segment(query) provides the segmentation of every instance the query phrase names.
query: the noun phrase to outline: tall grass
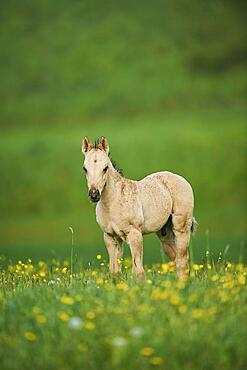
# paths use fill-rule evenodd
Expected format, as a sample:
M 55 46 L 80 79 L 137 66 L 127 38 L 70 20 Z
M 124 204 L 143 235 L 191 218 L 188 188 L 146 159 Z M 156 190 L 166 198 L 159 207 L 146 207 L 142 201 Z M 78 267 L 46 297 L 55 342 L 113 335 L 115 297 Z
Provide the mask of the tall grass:
M 247 362 L 246 343 L 247 334 L 245 322 L 246 318 L 246 264 L 219 261 L 212 266 L 210 255 L 204 264 L 193 263 L 190 278 L 185 282 L 178 282 L 172 263 L 164 263 L 146 267 L 146 275 L 144 281 L 136 282 L 130 272 L 131 264 L 128 258 L 122 261 L 123 274 L 114 278 L 109 275 L 105 261 L 98 255 L 98 259 L 88 269 L 82 269 L 75 265 L 73 275 L 68 261 L 54 259 L 50 262 L 39 261 L 36 265 L 30 260 L 2 266 L 0 274 L 1 291 L 0 296 L 0 357 L 2 369 L 56 369 L 121 369 L 165 369 L 178 370 L 182 368 L 192 370 L 201 368 L 211 370 L 218 368 L 244 370 Z

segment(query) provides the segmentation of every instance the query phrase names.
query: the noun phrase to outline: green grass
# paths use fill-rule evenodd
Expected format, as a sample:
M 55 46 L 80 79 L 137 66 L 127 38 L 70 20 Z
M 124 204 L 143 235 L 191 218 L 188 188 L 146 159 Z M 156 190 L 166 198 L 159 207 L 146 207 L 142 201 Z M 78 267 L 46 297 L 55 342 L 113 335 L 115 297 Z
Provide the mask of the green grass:
M 189 0 L 125 1 L 75 0 L 35 0 L 2 0 L 1 4 L 0 25 L 0 100 L 0 167 L 0 363 L 3 370 L 48 369 L 123 370 L 127 369 L 198 370 L 243 370 L 247 368 L 246 347 L 246 264 L 246 199 L 246 18 L 245 2 Z M 127 178 L 139 179 L 155 171 L 168 170 L 182 175 L 192 184 L 195 194 L 195 216 L 199 224 L 198 230 L 190 246 L 193 267 L 190 279 L 184 284 L 179 284 L 174 273 L 161 252 L 156 236 L 146 236 L 144 242 L 144 261 L 147 266 L 145 281 L 138 283 L 131 276 L 128 257 L 129 249 L 125 246 L 124 274 L 115 278 L 109 276 L 105 260 L 106 252 L 101 231 L 96 223 L 94 206 L 88 201 L 86 184 L 82 170 L 81 140 L 85 134 L 94 139 L 105 134 L 110 143 L 111 155 L 123 169 Z M 71 244 L 70 226 L 74 228 L 73 275 L 70 270 Z M 101 254 L 103 259 L 95 261 L 96 254 Z
M 176 112 L 158 117 L 116 121 L 99 121 L 93 124 L 75 122 L 70 126 L 61 126 L 58 131 L 54 126 L 48 130 L 44 127 L 12 128 L 3 132 L 0 139 L 1 173 L 0 192 L 5 195 L 0 198 L 1 215 L 0 232 L 0 252 L 17 259 L 29 249 L 24 257 L 39 255 L 43 259 L 50 257 L 52 249 L 58 250 L 61 256 L 66 256 L 66 246 L 70 242 L 68 226 L 73 226 L 78 253 L 88 262 L 100 247 L 103 253 L 103 240 L 101 231 L 96 223 L 94 206 L 88 200 L 86 183 L 82 169 L 83 157 L 80 151 L 82 138 L 86 133 L 93 139 L 103 134 L 108 137 L 112 156 L 124 170 L 125 177 L 139 179 L 152 172 L 163 170 L 170 170 L 187 178 L 192 185 L 195 193 L 195 214 L 199 225 L 193 245 L 199 262 L 204 249 L 207 231 L 216 255 L 230 243 L 230 257 L 237 260 L 240 252 L 240 247 L 246 240 L 246 221 L 245 204 L 246 200 L 245 119 L 243 110 L 218 110 L 204 111 L 182 113 Z M 154 237 L 147 237 L 145 255 L 149 256 L 146 262 L 160 262 L 158 242 Z
M 94 139 L 104 134 L 109 140 L 112 155 L 124 170 L 126 177 L 139 179 L 155 171 L 168 170 L 178 173 L 191 181 L 195 194 L 195 215 L 200 225 L 194 242 L 195 257 L 199 262 L 204 251 L 205 239 L 208 232 L 215 256 L 230 243 L 229 256 L 237 261 L 243 244 L 246 245 L 246 167 L 246 49 L 245 4 L 231 1 L 211 1 L 207 7 L 203 0 L 156 1 L 154 6 L 150 1 L 88 1 L 66 0 L 56 1 L 38 0 L 34 1 L 3 0 L 1 4 L 0 25 L 0 82 L 1 109 L 0 114 L 0 156 L 1 168 L 0 191 L 0 254 L 5 254 L 17 261 L 21 256 L 46 259 L 51 257 L 53 249 L 59 257 L 67 256 L 68 227 L 73 226 L 79 254 L 86 264 L 99 249 L 103 252 L 102 234 L 95 221 L 94 207 L 88 202 L 86 184 L 81 169 L 83 160 L 80 150 L 82 136 L 87 135 Z M 147 264 L 160 261 L 160 253 L 156 239 L 151 237 L 145 241 L 145 256 Z
M 178 282 L 173 266 L 167 263 L 146 268 L 145 280 L 137 283 L 130 273 L 130 261 L 126 258 L 122 263 L 124 271 L 120 277 L 112 278 L 102 260 L 95 260 L 90 268 L 82 269 L 80 265 L 74 263 L 73 268 L 74 272 L 71 276 L 68 262 L 54 259 L 50 262 L 34 264 L 30 261 L 7 265 L 5 260 L 0 275 L 1 283 L 0 304 L 0 356 L 2 370 L 49 369 L 74 369 L 133 370 L 138 368 L 149 369 L 206 369 L 244 370 L 247 364 L 246 345 L 247 332 L 245 324 L 247 312 L 246 307 L 246 266 L 240 263 L 234 264 L 220 260 L 214 264 L 207 253 L 204 265 L 193 264 L 190 278 L 185 282 Z
M 133 2 L 129 0 L 118 3 L 108 0 L 104 4 L 100 1 L 54 1 L 38 0 L 34 3 L 24 0 L 21 4 L 18 0 L 4 1 L 2 2 L 0 43 L 2 51 L 0 60 L 1 80 L 0 92 L 2 105 L 0 120 L 3 127 L 38 123 L 50 127 L 51 123 L 57 125 L 60 121 L 81 118 L 85 120 L 139 116 L 144 114 L 151 115 L 170 110 L 210 106 L 245 106 L 246 78 L 245 68 L 246 50 L 245 4 L 228 1 L 217 2 L 213 1 L 206 8 L 203 1 L 191 1 L 186 3 L 182 0 L 171 1 L 157 0 L 154 6 L 147 0 Z

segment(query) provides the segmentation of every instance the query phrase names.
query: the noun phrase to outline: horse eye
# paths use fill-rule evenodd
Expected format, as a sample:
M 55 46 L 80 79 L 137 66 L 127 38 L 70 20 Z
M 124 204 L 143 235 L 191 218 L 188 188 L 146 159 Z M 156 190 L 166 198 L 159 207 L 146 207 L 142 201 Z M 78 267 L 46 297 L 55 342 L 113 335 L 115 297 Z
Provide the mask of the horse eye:
M 84 169 L 85 173 L 87 173 L 87 169 L 83 166 L 83 171 Z
M 108 168 L 108 166 L 106 166 L 103 171 L 105 174 Z

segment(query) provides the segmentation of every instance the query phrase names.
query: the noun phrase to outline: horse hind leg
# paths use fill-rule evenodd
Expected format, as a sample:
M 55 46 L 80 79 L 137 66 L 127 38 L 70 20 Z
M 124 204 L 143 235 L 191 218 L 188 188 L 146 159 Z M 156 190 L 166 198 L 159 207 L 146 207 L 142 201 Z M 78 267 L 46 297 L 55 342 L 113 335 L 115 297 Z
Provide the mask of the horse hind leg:
M 192 218 L 188 215 L 177 214 L 173 214 L 172 219 L 173 226 L 173 230 L 175 237 L 175 245 L 176 253 L 175 264 L 178 275 L 182 279 L 188 275 L 189 271 L 189 249 L 188 251 L 189 246 L 191 230 L 192 226 Z
M 171 216 L 170 216 L 166 224 L 156 233 L 159 239 L 160 239 L 161 245 L 165 253 L 169 258 L 171 261 L 175 261 L 176 256 L 175 245 L 174 234 L 172 228 L 172 221 Z

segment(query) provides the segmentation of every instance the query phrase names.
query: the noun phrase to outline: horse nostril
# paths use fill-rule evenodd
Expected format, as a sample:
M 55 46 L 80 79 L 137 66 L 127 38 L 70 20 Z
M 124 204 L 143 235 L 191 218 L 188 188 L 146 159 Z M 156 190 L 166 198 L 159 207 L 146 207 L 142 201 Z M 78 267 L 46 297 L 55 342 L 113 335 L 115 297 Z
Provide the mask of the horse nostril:
M 95 188 L 91 188 L 89 191 L 89 197 L 93 200 L 99 200 L 100 195 L 99 190 L 98 190 Z

